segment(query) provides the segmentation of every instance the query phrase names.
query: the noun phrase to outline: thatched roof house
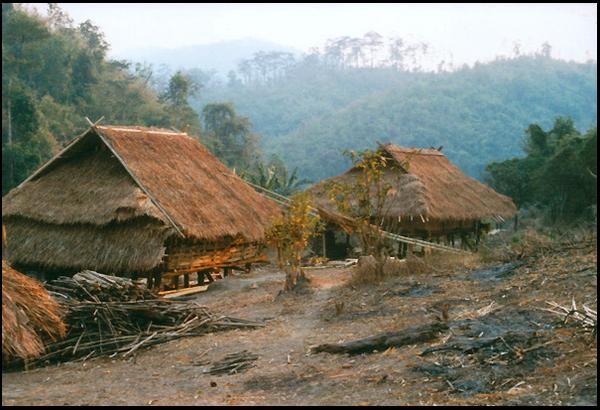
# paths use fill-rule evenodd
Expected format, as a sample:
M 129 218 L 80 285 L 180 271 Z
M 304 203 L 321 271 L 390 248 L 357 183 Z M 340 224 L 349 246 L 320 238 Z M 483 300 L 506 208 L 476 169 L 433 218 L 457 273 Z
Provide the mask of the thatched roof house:
M 386 201 L 386 216 L 394 230 L 404 233 L 424 237 L 445 235 L 453 230 L 472 230 L 476 222 L 486 219 L 491 219 L 500 222 L 514 216 L 517 210 L 511 198 L 498 193 L 489 187 L 463 173 L 439 150 L 431 149 L 406 148 L 391 144 L 382 145 L 384 153 L 391 161 L 391 165 L 385 172 L 385 180 L 392 186 Z M 332 210 L 336 207 L 330 200 L 325 188 L 327 182 L 331 180 L 344 184 L 353 183 L 360 170 L 352 168 L 342 174 L 328 179 L 310 188 L 317 206 Z
M 251 261 L 257 254 L 271 220 L 279 211 L 275 203 L 257 193 L 211 154 L 198 140 L 183 133 L 163 129 L 127 126 L 93 126 L 2 199 L 2 214 L 8 237 L 8 257 L 12 264 L 43 269 L 78 271 L 88 269 L 108 273 L 138 273 L 159 269 L 163 271 L 190 271 L 203 266 L 218 266 Z

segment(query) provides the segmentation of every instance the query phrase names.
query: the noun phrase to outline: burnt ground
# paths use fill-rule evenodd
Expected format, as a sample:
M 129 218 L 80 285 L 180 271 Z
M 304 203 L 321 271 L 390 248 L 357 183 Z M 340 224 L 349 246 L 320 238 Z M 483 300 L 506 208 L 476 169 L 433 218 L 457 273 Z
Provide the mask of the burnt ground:
M 595 310 L 597 305 L 597 257 L 595 244 L 548 251 L 508 264 L 497 263 L 472 269 L 454 268 L 435 269 L 430 273 L 400 275 L 375 284 L 351 285 L 352 268 L 310 270 L 311 291 L 300 295 L 277 296 L 284 283 L 283 274 L 270 266 L 243 276 L 232 276 L 214 283 L 207 292 L 196 295 L 193 299 L 224 315 L 265 320 L 266 327 L 254 330 L 236 330 L 177 340 L 142 351 L 129 360 L 102 358 L 2 374 L 2 405 L 197 405 L 418 405 L 422 404 L 593 405 L 597 403 L 596 340 L 574 322 L 563 323 L 557 316 L 542 310 L 550 300 L 568 306 L 574 296 L 578 306 L 584 303 Z M 336 343 L 433 322 L 442 318 L 450 328 L 435 341 L 354 356 L 325 353 L 310 354 L 310 347 L 321 343 Z M 210 363 L 243 349 L 259 355 L 254 366 L 238 374 L 209 376 L 203 373 Z

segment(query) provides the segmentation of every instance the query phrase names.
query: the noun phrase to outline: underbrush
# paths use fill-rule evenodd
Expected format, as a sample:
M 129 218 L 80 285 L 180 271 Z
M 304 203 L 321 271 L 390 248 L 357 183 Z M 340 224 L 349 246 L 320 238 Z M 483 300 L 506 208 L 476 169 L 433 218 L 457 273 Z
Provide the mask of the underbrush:
M 376 259 L 372 256 L 362 256 L 355 268 L 348 285 L 353 286 L 364 284 L 379 283 L 391 277 L 413 274 L 427 274 L 457 271 L 467 269 L 471 269 L 492 263 L 500 263 L 516 261 L 543 254 L 581 245 L 590 246 L 597 244 L 597 227 L 586 222 L 576 225 L 562 225 L 542 226 L 533 221 L 527 220 L 522 228 L 515 230 L 511 229 L 501 231 L 494 235 L 490 235 L 481 242 L 478 252 L 467 254 L 458 254 L 434 251 L 423 256 L 411 255 L 404 259 L 387 258 L 382 269 L 383 274 L 378 273 Z
M 586 225 L 578 226 L 554 226 L 541 229 L 537 229 L 533 227 L 529 227 L 515 231 L 504 231 L 497 235 L 489 237 L 481 244 L 479 253 L 482 261 L 486 263 L 495 262 L 505 262 L 517 260 L 537 255 L 542 252 L 554 251 L 580 243 L 595 243 L 597 240 L 597 229 Z
M 386 258 L 383 268 L 383 275 L 378 274 L 376 264 L 376 259 L 372 256 L 365 256 L 360 258 L 358 264 L 355 268 L 351 278 L 348 283 L 349 287 L 364 284 L 378 283 L 388 278 L 413 274 L 427 274 L 474 268 L 481 264 L 481 256 L 475 253 L 471 254 L 458 254 L 442 252 L 435 252 L 423 256 L 409 255 L 404 259 Z

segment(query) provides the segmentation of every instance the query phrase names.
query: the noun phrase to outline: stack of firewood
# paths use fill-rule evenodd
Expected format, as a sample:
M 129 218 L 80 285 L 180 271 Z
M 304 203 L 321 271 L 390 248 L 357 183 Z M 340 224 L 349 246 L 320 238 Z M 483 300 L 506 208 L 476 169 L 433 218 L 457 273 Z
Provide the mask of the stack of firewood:
M 108 355 L 112 357 L 118 356 L 127 358 L 139 349 L 187 336 L 196 336 L 216 331 L 237 328 L 252 328 L 265 326 L 260 322 L 215 315 L 208 308 L 192 302 L 180 302 L 157 298 L 143 287 L 127 279 L 104 275 L 90 271 L 85 271 L 75 275 L 71 278 L 60 278 L 45 285 L 61 305 L 66 313 L 64 319 L 67 326 L 67 335 L 59 341 L 47 341 L 45 354 L 31 364 L 37 364 L 78 359 L 85 360 L 92 357 Z
M 57 300 L 65 299 L 84 300 L 98 302 L 149 299 L 155 299 L 157 295 L 144 286 L 133 281 L 131 279 L 101 274 L 90 270 L 85 270 L 70 277 L 60 277 L 44 285 Z

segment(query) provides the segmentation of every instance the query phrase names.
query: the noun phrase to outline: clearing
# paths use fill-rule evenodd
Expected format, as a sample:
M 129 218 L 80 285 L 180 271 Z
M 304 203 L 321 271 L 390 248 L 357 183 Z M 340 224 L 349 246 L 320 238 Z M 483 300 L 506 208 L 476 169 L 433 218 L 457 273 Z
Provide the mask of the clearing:
M 352 268 L 333 268 L 308 270 L 312 291 L 306 294 L 277 296 L 284 283 L 284 275 L 272 266 L 258 269 L 247 275 L 229 277 L 211 284 L 209 290 L 191 297 L 218 313 L 266 322 L 266 327 L 253 330 L 235 330 L 176 340 L 139 352 L 129 360 L 103 358 L 61 364 L 27 371 L 2 373 L 2 405 L 239 405 L 429 405 L 436 404 L 469 405 L 486 404 L 597 405 L 596 339 L 571 319 L 564 325 L 561 318 L 539 308 L 548 308 L 547 300 L 569 307 L 574 297 L 578 307 L 584 305 L 597 310 L 597 254 L 595 240 L 537 252 L 512 263 L 496 263 L 475 268 L 435 268 L 429 273 L 400 275 L 375 284 L 351 285 Z M 433 341 L 357 355 L 322 353 L 310 354 L 311 347 L 320 344 L 345 342 L 378 334 L 436 322 L 442 317 L 450 328 Z M 208 375 L 204 373 L 211 363 L 245 350 L 258 356 L 255 365 L 236 374 Z

